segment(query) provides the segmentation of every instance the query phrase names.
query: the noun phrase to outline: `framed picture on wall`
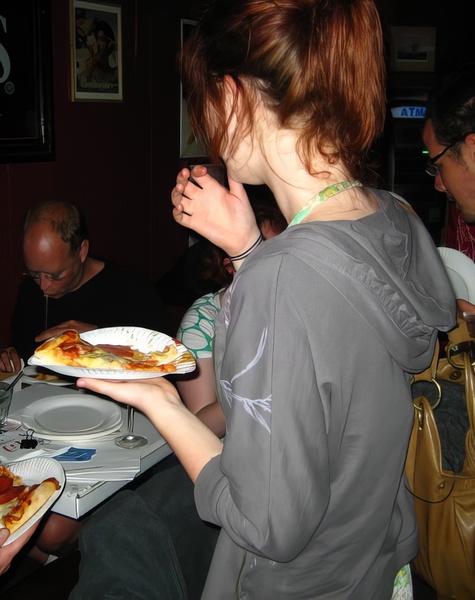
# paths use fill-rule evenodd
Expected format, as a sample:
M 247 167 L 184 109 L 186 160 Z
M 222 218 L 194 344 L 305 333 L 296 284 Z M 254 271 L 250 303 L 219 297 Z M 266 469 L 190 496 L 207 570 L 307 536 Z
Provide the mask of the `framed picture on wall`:
M 208 156 L 206 149 L 202 143 L 193 135 L 187 109 L 186 94 L 181 83 L 180 85 L 180 158 L 199 158 Z M 181 46 L 195 25 L 196 27 L 196 21 L 183 19 L 181 21 Z
M 45 161 L 54 159 L 53 117 L 52 104 L 52 27 L 51 0 L 4 0 L 0 5 L 0 163 Z
M 433 72 L 435 67 L 435 51 L 436 31 L 436 27 L 391 27 L 391 67 L 393 71 Z
M 78 0 L 71 0 L 71 56 L 72 60 L 71 69 L 72 101 L 121 101 L 123 97 L 121 20 L 121 6 Z

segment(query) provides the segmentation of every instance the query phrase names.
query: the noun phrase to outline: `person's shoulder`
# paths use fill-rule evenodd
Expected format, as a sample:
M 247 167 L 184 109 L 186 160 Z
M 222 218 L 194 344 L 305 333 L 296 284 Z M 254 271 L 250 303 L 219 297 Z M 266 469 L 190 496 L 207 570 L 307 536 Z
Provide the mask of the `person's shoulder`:
M 146 278 L 139 271 L 131 267 L 125 265 L 121 263 L 110 260 L 104 260 L 104 267 L 103 272 L 110 274 L 126 274 L 137 277 L 142 278 Z
M 211 293 L 205 295 L 196 300 L 187 310 L 183 316 L 182 320 L 178 329 L 177 336 L 181 341 L 193 351 L 196 350 L 195 341 L 207 336 L 212 337 L 214 330 L 214 323 L 221 307 L 221 296 L 224 290 L 220 290 L 219 292 Z M 202 358 L 211 356 L 211 354 L 202 354 L 196 354 L 196 358 Z
M 160 296 L 151 282 L 140 272 L 128 267 L 113 261 L 105 260 L 104 267 L 91 281 L 86 283 L 84 293 L 99 293 L 109 297 L 121 298 L 123 303 L 127 299 L 135 304 L 153 304 L 157 309 L 162 303 Z
M 194 301 L 191 305 L 187 310 L 185 314 L 189 315 L 198 312 L 209 312 L 213 313 L 219 311 L 221 306 L 221 296 L 224 290 L 222 289 L 217 292 L 211 292 L 202 296 Z
M 98 273 L 99 279 L 115 282 L 119 282 L 123 287 L 133 285 L 140 285 L 149 287 L 153 287 L 153 286 L 143 273 L 133 268 L 114 261 L 106 260 L 104 262 L 104 268 Z

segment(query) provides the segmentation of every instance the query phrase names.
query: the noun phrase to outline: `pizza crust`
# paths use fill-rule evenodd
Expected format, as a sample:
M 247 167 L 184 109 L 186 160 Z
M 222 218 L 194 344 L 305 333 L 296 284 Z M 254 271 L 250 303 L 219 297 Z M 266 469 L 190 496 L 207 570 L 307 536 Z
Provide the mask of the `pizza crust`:
M 37 486 L 32 486 L 26 494 L 22 494 L 20 503 L 11 510 L 8 514 L 3 517 L 4 526 L 9 529 L 11 534 L 24 525 L 30 518 L 34 516 L 49 499 L 59 487 L 58 481 L 53 477 L 44 481 Z
M 50 339 L 41 344 L 35 351 L 35 356 L 42 359 L 51 359 L 61 355 L 61 351 L 59 350 L 59 346 L 67 342 L 74 343 L 80 339 L 77 331 L 73 330 L 67 330 L 58 336 Z

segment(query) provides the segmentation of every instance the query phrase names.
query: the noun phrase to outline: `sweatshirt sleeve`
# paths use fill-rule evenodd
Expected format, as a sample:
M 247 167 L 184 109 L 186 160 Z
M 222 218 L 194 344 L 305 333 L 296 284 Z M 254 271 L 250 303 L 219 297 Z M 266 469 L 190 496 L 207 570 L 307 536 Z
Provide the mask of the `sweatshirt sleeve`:
M 226 416 L 227 430 L 223 455 L 208 462 L 197 480 L 195 495 L 200 516 L 205 520 L 221 525 L 237 545 L 275 561 L 290 561 L 305 547 L 325 513 L 330 493 L 328 448 L 324 402 L 317 385 L 312 344 L 308 338 L 307 305 L 311 299 L 301 296 L 295 286 L 306 278 L 301 272 L 296 280 L 292 267 L 282 268 L 281 259 L 275 257 L 259 261 L 259 267 L 246 269 L 246 278 L 237 277 L 217 323 L 216 357 L 221 401 Z M 311 330 L 318 332 L 318 310 Z

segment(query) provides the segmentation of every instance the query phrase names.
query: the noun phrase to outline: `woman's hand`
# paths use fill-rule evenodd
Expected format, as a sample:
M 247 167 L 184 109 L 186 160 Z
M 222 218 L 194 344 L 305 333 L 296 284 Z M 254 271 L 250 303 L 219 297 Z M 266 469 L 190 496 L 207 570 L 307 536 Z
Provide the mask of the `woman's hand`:
M 475 305 L 465 300 L 461 299 L 457 299 L 457 304 L 458 308 L 462 314 L 465 312 L 472 314 L 475 314 Z
M 16 555 L 30 539 L 42 520 L 39 521 L 13 542 L 6 546 L 3 546 L 10 536 L 9 531 L 5 528 L 0 528 L 0 575 L 2 575 L 8 570 L 13 559 Z
M 242 184 L 235 182 L 228 174 L 229 191 L 207 173 L 206 167 L 197 164 L 191 172 L 185 168 L 177 175 L 177 184 L 172 191 L 173 215 L 176 221 L 184 226 L 192 229 L 222 249 L 231 256 L 237 256 L 253 245 L 260 233 L 253 211 L 246 192 Z M 190 175 L 195 182 L 190 181 Z
M 78 379 L 76 385 L 110 397 L 120 402 L 128 404 L 144 412 L 173 450 L 194 482 L 205 464 L 222 452 L 222 444 L 218 437 L 213 434 L 211 430 L 184 406 L 174 385 L 164 378 L 160 377 L 137 382 L 127 381 L 115 382 L 96 379 Z
M 113 381 L 97 379 L 82 378 L 78 379 L 76 383 L 77 387 L 82 387 L 87 388 L 94 392 L 108 396 L 120 402 L 133 406 L 148 415 L 152 419 L 156 412 L 159 416 L 167 406 L 172 405 L 179 406 L 183 406 L 178 392 L 172 383 L 163 377 L 134 381 Z

